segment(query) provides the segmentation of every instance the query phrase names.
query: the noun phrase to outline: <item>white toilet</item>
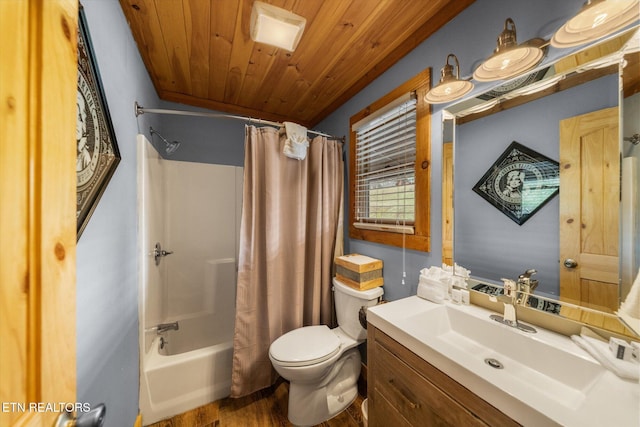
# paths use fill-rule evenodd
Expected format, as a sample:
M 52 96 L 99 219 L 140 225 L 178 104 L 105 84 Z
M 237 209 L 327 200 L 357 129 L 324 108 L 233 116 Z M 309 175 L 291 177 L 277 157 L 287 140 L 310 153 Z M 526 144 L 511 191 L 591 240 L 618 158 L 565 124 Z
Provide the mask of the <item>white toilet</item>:
M 357 397 L 357 383 L 360 373 L 360 354 L 356 346 L 366 340 L 366 330 L 360 325 L 359 312 L 362 306 L 372 306 L 377 304 L 384 291 L 380 287 L 363 291 L 358 291 L 333 278 L 334 296 L 338 327 L 330 330 L 326 325 L 302 327 L 289 332 L 276 339 L 270 346 L 269 357 L 276 371 L 290 382 L 289 395 L 288 418 L 294 425 L 303 426 L 319 424 L 333 417 L 348 407 Z

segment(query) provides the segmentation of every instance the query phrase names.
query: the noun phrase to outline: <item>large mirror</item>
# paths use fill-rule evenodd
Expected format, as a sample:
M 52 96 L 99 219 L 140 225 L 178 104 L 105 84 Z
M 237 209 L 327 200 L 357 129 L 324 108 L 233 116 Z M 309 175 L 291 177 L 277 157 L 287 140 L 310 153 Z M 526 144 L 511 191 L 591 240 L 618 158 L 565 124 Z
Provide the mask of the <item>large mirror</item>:
M 505 278 L 516 280 L 526 270 L 535 269 L 538 285 L 532 294 L 550 302 L 541 305 L 545 310 L 560 313 L 562 305 L 587 307 L 589 312 L 615 313 L 628 295 L 640 265 L 638 190 L 638 165 L 640 154 L 637 135 L 640 131 L 640 95 L 639 36 L 637 27 L 543 65 L 530 73 L 449 106 L 443 113 L 443 224 L 443 261 L 470 269 L 473 279 L 490 286 L 477 288 L 489 292 Z

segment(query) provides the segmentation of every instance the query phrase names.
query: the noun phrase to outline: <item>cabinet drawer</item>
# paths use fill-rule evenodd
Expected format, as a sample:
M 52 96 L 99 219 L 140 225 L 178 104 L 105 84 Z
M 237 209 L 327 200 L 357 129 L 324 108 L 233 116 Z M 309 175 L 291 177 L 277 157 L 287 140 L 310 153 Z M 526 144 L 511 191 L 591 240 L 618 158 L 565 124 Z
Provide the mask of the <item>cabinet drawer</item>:
M 375 362 L 377 370 L 373 386 L 376 393 L 378 393 L 400 412 L 409 423 L 414 426 L 425 425 L 480 426 L 488 426 L 484 422 L 454 400 L 382 346 L 376 343 L 375 348 Z
M 369 394 L 370 399 L 369 406 L 369 426 L 374 427 L 413 427 L 384 396 L 374 389 L 372 393 Z M 423 425 L 433 425 L 433 424 L 425 422 Z M 372 402 L 376 402 L 373 405 Z

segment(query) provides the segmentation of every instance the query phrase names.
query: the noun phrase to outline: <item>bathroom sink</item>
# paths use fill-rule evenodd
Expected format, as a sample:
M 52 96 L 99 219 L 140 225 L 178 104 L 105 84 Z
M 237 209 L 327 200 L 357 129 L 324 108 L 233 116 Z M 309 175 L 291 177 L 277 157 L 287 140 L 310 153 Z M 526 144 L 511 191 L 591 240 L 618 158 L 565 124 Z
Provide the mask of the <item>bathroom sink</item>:
M 526 388 L 529 394 L 540 393 L 571 409 L 577 408 L 585 398 L 585 394 L 594 383 L 605 371 L 600 364 L 593 360 L 558 348 L 551 343 L 539 340 L 512 327 L 500 324 L 490 319 L 488 315 L 479 317 L 470 310 L 466 311 L 464 307 L 444 305 L 407 316 L 401 324 L 417 338 L 429 342 L 433 348 L 462 363 L 469 368 L 486 371 L 490 376 L 499 377 L 505 382 L 513 382 L 513 385 Z
M 435 304 L 414 296 L 369 308 L 366 319 L 374 326 L 515 420 L 525 425 L 561 425 L 568 426 L 633 425 L 639 418 L 640 384 L 618 378 L 580 348 L 568 337 L 537 327 L 538 333 L 532 334 L 494 321 L 490 317 L 493 312 L 475 305 Z

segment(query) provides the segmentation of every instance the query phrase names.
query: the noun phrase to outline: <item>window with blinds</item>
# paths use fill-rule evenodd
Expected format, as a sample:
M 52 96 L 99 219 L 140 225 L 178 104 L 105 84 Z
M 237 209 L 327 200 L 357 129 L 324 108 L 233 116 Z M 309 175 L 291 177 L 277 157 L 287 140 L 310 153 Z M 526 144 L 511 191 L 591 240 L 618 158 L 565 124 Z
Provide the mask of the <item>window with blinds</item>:
M 430 87 L 431 70 L 426 68 L 402 84 L 368 105 L 350 117 L 348 185 L 349 193 L 349 209 L 348 218 L 349 238 L 420 251 L 430 251 L 430 207 L 431 159 L 430 136 L 431 110 L 424 98 Z
M 415 187 L 416 181 L 415 170 L 416 148 L 416 93 L 409 93 L 388 105 L 383 109 L 353 125 L 356 138 L 355 158 L 355 221 L 353 225 L 358 228 L 391 231 L 413 235 L 415 215 Z

